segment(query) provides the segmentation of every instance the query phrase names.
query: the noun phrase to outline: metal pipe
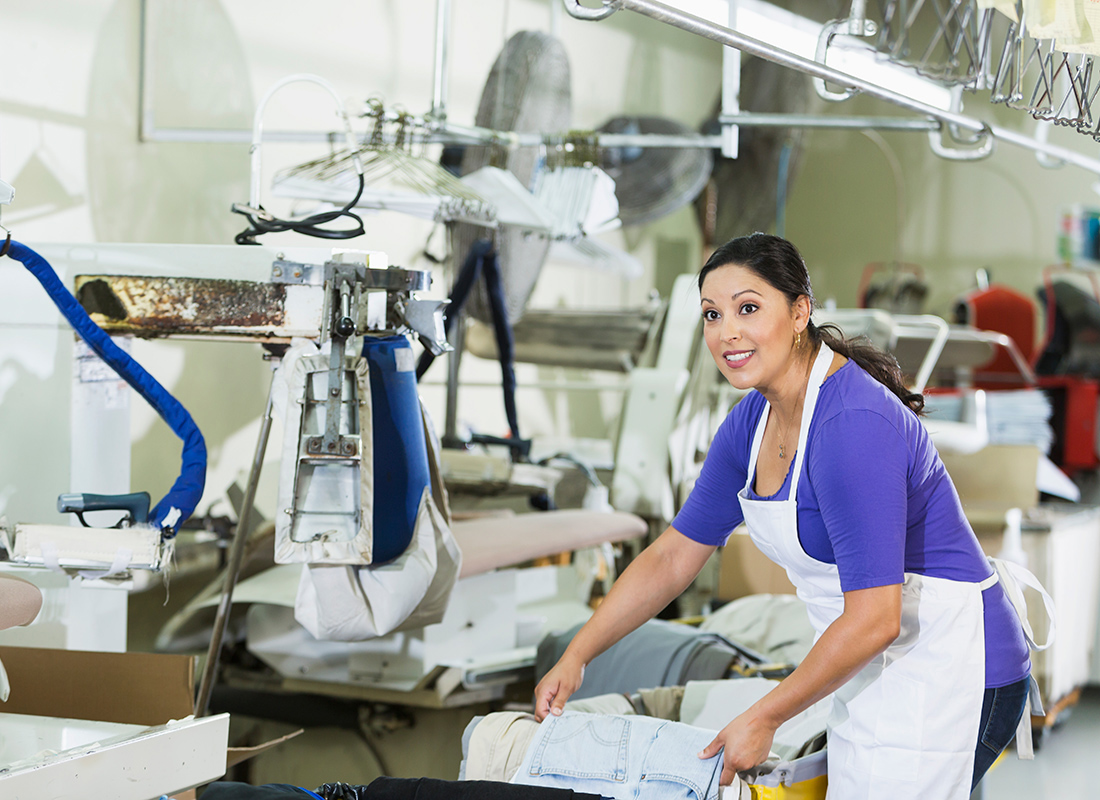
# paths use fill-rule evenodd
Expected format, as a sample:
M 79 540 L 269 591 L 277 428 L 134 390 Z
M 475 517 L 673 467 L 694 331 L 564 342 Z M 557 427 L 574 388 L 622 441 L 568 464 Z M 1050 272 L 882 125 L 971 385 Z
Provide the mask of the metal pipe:
M 624 392 L 630 388 L 626 382 L 612 384 L 606 381 L 598 382 L 568 381 L 558 382 L 551 380 L 528 381 L 517 382 L 516 390 L 559 391 L 601 391 Z M 483 389 L 500 391 L 501 386 L 500 381 L 475 381 L 463 380 L 460 387 L 464 390 L 473 389 Z M 446 387 L 448 382 L 441 380 L 425 380 L 418 382 L 418 386 Z
M 1023 134 L 986 123 L 959 113 L 942 110 L 817 62 L 771 46 L 766 43 L 653 0 L 616 0 L 613 4 L 605 0 L 605 6 L 625 9 L 781 65 L 833 83 L 858 89 L 865 94 L 977 134 L 988 132 L 998 139 L 1054 157 L 1096 173 L 1100 175 L 1100 161 L 1087 157 L 1068 149 L 1038 142 Z
M 433 82 L 433 97 L 429 118 L 441 120 L 445 120 L 447 115 L 446 105 L 448 92 L 447 79 L 448 49 L 448 41 L 450 29 L 450 0 L 437 0 L 435 39 L 435 52 Z
M 140 142 L 152 141 L 149 136 L 154 126 L 152 96 L 152 77 L 151 54 L 153 49 L 149 43 L 151 27 L 149 20 L 150 13 L 148 0 L 141 0 L 139 14 L 139 81 L 138 104 L 139 129 L 138 134 Z
M 465 348 L 466 317 L 464 311 L 459 311 L 455 319 L 451 332 L 450 342 L 452 349 L 448 356 L 448 364 L 445 405 L 444 443 L 457 441 L 458 418 L 457 414 L 460 371 L 460 361 Z
M 728 121 L 741 126 L 853 129 L 860 130 L 875 129 L 925 132 L 931 130 L 940 130 L 938 121 L 921 118 L 899 117 L 865 117 L 829 116 L 798 114 L 786 114 L 745 112 L 727 117 L 724 115 L 719 118 L 720 123 Z M 601 137 L 601 144 L 605 140 Z
M 924 131 L 939 129 L 938 122 L 920 118 L 885 117 L 854 117 L 744 112 L 740 114 L 720 116 L 719 121 L 739 125 L 761 127 L 837 128 Z M 561 138 L 553 134 L 501 132 L 486 128 L 457 125 L 447 122 L 424 136 L 424 141 L 437 144 L 497 144 L 507 147 L 534 147 L 543 145 L 551 138 Z M 690 147 L 719 148 L 722 142 L 719 135 L 680 135 L 601 133 L 597 135 L 601 147 Z M 252 139 L 251 132 L 244 130 L 159 128 L 143 133 L 143 140 L 155 142 L 249 144 Z M 328 143 L 345 134 L 339 131 L 325 132 L 320 131 L 264 130 L 263 142 Z
M 719 117 L 719 122 L 749 127 L 777 127 L 902 130 L 923 132 L 940 129 L 938 123 L 929 119 L 896 117 L 855 117 L 743 112 L 738 114 L 724 114 Z M 554 137 L 538 133 L 500 132 L 491 129 L 446 123 L 427 136 L 427 141 L 441 143 L 496 144 L 507 147 L 534 147 L 546 144 Z M 684 147 L 721 148 L 722 135 L 595 133 L 600 147 Z
M 327 91 L 333 98 L 339 115 L 345 126 L 343 133 L 345 145 L 353 154 L 352 158 L 357 174 L 362 174 L 362 165 L 356 152 L 357 144 L 343 101 L 334 86 L 324 78 L 306 73 L 295 73 L 287 76 L 274 83 L 265 93 L 257 105 L 254 117 L 250 148 L 250 163 L 251 167 L 249 205 L 255 209 L 260 208 L 261 181 L 262 177 L 261 162 L 262 145 L 264 140 L 263 119 L 267 104 L 278 91 L 292 83 L 305 82 L 317 84 Z
M 977 133 L 982 131 L 983 123 L 963 115 L 939 109 L 815 61 L 772 46 L 766 43 L 653 0 L 621 0 L 622 7 L 653 19 L 781 65 L 839 85 L 852 87 L 868 95 L 891 102 L 909 110 L 949 122 Z
M 254 502 L 272 423 L 274 384 L 274 377 L 269 392 L 247 484 L 225 572 L 225 579 L 194 709 L 195 717 L 205 716 L 208 712 L 210 697 L 217 670 L 221 647 L 230 612 L 233 592 L 237 581 L 249 532 Z
M 895 315 L 894 319 L 898 323 L 897 335 L 913 336 L 910 331 L 906 331 L 905 326 L 919 327 L 924 326 L 931 326 L 935 331 L 931 342 L 916 376 L 912 387 L 914 392 L 922 393 L 931 377 L 935 367 L 951 334 L 950 328 L 945 320 L 933 315 Z
M 539 147 L 561 139 L 560 135 L 532 132 L 520 133 L 444 123 L 426 137 L 427 141 L 437 143 L 493 144 L 506 148 L 529 147 Z M 625 134 L 592 132 L 601 147 L 689 147 L 716 148 L 720 146 L 720 136 L 657 134 Z
M 149 127 L 142 126 L 141 142 L 182 143 L 241 144 L 250 144 L 253 138 L 250 130 L 189 128 L 154 128 L 150 119 Z M 301 143 L 330 143 L 336 138 L 345 135 L 340 131 L 309 131 L 276 130 L 263 132 L 264 143 L 278 142 Z

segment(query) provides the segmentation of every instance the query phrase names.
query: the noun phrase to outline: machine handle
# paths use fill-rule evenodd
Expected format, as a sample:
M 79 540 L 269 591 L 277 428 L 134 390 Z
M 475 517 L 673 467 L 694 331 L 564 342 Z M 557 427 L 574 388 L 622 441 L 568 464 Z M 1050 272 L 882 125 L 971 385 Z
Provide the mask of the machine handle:
M 150 502 L 149 492 L 137 492 L 128 494 L 108 495 L 85 493 L 72 493 L 59 495 L 57 503 L 58 511 L 62 513 L 75 513 L 85 525 L 82 514 L 88 511 L 117 510 L 126 511 L 134 523 L 143 524 L 148 522 Z

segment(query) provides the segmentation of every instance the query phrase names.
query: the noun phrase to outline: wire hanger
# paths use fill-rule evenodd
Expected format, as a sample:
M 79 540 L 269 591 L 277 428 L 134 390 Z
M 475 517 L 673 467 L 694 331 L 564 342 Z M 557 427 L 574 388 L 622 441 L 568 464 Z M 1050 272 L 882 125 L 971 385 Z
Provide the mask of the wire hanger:
M 642 273 L 642 263 L 630 254 L 599 241 L 593 235 L 621 227 L 614 180 L 596 164 L 598 157 L 598 136 L 592 132 L 579 132 L 547 142 L 546 169 L 538 175 L 534 195 L 550 214 L 553 220 L 551 255 L 554 259 L 621 273 L 629 277 L 636 277 Z
M 279 195 L 335 203 L 345 202 L 353 190 L 351 164 L 357 160 L 362 164 L 364 188 L 356 200 L 357 207 L 396 211 L 438 221 L 464 221 L 487 226 L 495 225 L 495 208 L 430 158 L 412 153 L 414 143 L 424 141 L 425 122 L 404 111 L 387 112 L 380 100 L 370 99 L 366 116 L 374 119 L 373 131 L 367 142 L 353 150 L 343 149 L 279 172 L 274 180 L 274 192 Z

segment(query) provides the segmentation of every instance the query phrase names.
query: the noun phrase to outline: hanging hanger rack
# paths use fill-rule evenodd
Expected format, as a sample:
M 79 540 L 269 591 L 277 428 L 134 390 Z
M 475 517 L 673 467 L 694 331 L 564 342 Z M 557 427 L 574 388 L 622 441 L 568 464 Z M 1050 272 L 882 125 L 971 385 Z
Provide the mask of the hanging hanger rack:
M 1042 142 L 1019 132 L 987 123 L 954 110 L 945 110 L 804 57 L 654 0 L 602 0 L 602 8 L 585 7 L 577 0 L 563 0 L 567 12 L 575 18 L 592 21 L 603 20 L 622 10 L 633 12 L 717 42 L 740 51 L 798 71 L 815 78 L 883 100 L 935 122 L 939 130 L 944 131 L 948 140 L 957 139 L 960 131 L 977 138 L 985 149 L 989 140 L 1001 141 L 1028 149 L 1054 159 L 1100 174 L 1100 160 L 1087 157 L 1076 151 Z M 943 145 L 936 154 L 959 158 L 974 158 L 963 150 Z M 728 124 L 751 124 L 751 120 L 743 121 L 737 116 L 726 115 L 722 121 Z M 788 124 L 792 127 L 799 126 L 800 120 L 792 117 Z
M 275 178 L 275 191 L 279 195 L 342 203 L 353 193 L 353 187 L 348 181 L 350 164 L 360 163 L 365 185 L 356 202 L 356 206 L 380 210 L 394 210 L 443 222 L 460 220 L 488 226 L 496 225 L 495 208 L 433 160 L 413 152 L 414 146 L 425 143 L 425 120 L 402 110 L 386 110 L 380 100 L 370 99 L 362 116 L 373 120 L 372 132 L 365 144 L 350 143 L 348 147 L 282 171 Z
M 842 85 L 859 87 L 863 93 L 886 100 L 921 115 L 917 117 L 805 115 L 726 113 L 719 119 L 728 129 L 738 127 L 767 127 L 917 131 L 939 130 L 942 121 L 960 123 L 977 135 L 985 130 L 981 121 L 954 113 L 945 121 L 941 109 L 930 108 L 898 94 L 855 78 L 710 22 L 659 3 L 642 0 L 605 0 L 601 8 L 589 8 L 574 0 L 563 0 L 567 12 L 576 19 L 601 20 L 620 10 L 633 11 L 727 45 L 727 46 Z M 446 95 L 447 32 L 450 24 L 450 0 L 437 0 L 436 45 L 432 106 L 425 118 L 425 142 L 452 144 L 494 144 L 504 148 L 540 145 L 545 137 L 538 134 L 520 134 L 457 124 L 447 120 Z M 139 50 L 141 69 L 141 90 L 138 96 L 139 140 L 160 142 L 249 143 L 252 137 L 249 130 L 166 127 L 156 125 L 154 58 L 151 51 L 159 45 L 155 30 L 157 3 L 142 0 Z M 1034 151 L 1045 166 L 1071 164 L 1100 176 L 1100 160 L 999 126 L 989 126 L 994 139 Z M 647 134 L 608 134 L 601 137 L 602 147 L 694 147 L 717 149 L 723 146 L 725 136 L 674 136 Z M 331 142 L 332 131 L 273 130 L 264 135 L 267 141 L 294 142 Z

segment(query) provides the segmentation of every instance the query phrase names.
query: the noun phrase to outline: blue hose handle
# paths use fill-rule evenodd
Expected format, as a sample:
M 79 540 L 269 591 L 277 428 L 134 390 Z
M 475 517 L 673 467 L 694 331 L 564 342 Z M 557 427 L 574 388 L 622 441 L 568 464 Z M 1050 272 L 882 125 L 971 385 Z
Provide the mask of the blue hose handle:
M 122 510 L 127 512 L 135 524 L 144 524 L 148 522 L 150 503 L 150 496 L 148 492 L 138 492 L 129 494 L 107 495 L 84 493 L 75 493 L 63 494 L 58 497 L 57 508 L 60 513 L 75 513 L 80 514 L 93 511 L 114 510 Z

